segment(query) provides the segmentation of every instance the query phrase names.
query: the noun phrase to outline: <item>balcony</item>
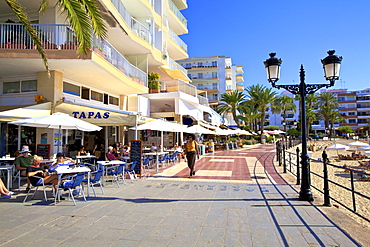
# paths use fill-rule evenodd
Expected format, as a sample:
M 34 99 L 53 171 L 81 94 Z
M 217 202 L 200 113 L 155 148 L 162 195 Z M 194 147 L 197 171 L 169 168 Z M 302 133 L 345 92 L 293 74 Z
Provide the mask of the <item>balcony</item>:
M 150 44 L 152 44 L 152 36 L 148 28 L 143 24 L 131 16 L 131 15 L 123 4 L 121 0 L 111 0 L 112 3 L 121 16 L 133 33 L 134 33 L 138 36 L 146 41 Z
M 59 58 L 63 54 L 69 50 L 74 51 L 70 58 L 76 59 L 76 51 L 78 47 L 76 40 L 74 31 L 70 27 L 69 25 L 52 25 L 32 24 L 37 31 L 37 34 L 41 41 L 43 48 L 47 51 L 55 51 L 58 53 L 54 56 Z M 97 54 L 134 81 L 146 87 L 147 85 L 147 74 L 127 61 L 123 55 L 122 55 L 112 46 L 105 40 L 101 40 L 94 37 L 92 40 L 92 48 L 91 50 Z M 33 41 L 28 34 L 22 24 L 6 23 L 0 23 L 0 49 L 15 49 L 35 52 L 36 47 Z
M 172 29 L 168 30 L 170 31 L 170 36 L 171 40 L 173 40 L 183 51 L 187 53 L 188 51 L 187 44 L 181 39 L 179 37 Z
M 197 90 L 195 86 L 181 80 L 175 79 L 171 80 L 165 80 L 161 81 L 161 93 L 176 92 L 181 92 L 185 93 L 194 97 L 197 97 Z
M 197 96 L 199 100 L 199 104 L 207 106 L 209 106 L 208 98 L 204 97 L 200 95 Z
M 171 0 L 168 0 L 169 4 L 169 6 L 171 10 L 177 17 L 183 25 L 187 28 L 187 20 L 182 14 L 178 8 L 176 6 Z
M 169 58 L 168 60 L 170 68 L 171 69 L 179 70 L 183 72 L 185 76 L 186 74 L 187 76 L 187 70 L 175 61 L 173 59 Z

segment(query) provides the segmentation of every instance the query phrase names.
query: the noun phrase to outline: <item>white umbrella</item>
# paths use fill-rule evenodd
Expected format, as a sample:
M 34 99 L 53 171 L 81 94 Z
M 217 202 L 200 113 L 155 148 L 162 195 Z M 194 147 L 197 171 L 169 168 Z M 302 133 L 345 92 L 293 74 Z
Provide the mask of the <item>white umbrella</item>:
M 340 150 L 347 150 L 351 147 L 348 146 L 337 143 L 333 145 L 326 148 L 326 150 L 336 150 L 338 155 L 339 156 L 338 150 L 339 151 Z
M 367 154 L 370 154 L 370 151 L 366 151 L 363 153 Z
M 183 132 L 189 133 L 206 134 L 215 134 L 215 132 L 203 127 L 199 125 L 194 125 L 189 127 Z
M 356 151 L 358 147 L 363 146 L 368 146 L 369 144 L 363 142 L 358 141 L 352 142 L 346 145 L 356 147 Z
M 175 123 L 166 121 L 159 119 L 157 119 L 140 125 L 135 129 L 139 130 L 155 130 L 159 131 L 178 132 L 185 132 L 186 128 L 187 129 L 185 126 Z M 136 128 L 134 127 L 130 129 L 134 129 Z
M 251 136 L 253 135 L 249 132 L 245 130 L 239 129 L 237 129 L 235 133 L 237 135 L 247 135 Z
M 359 147 L 359 149 L 366 150 L 370 150 L 370 145 L 366 146 Z
M 58 142 L 58 153 L 60 146 L 60 137 L 61 129 L 77 129 L 83 131 L 98 131 L 102 129 L 101 127 L 95 125 L 79 119 L 70 116 L 67 114 L 58 112 L 51 115 L 32 118 L 21 120 L 10 122 L 10 124 L 32 127 L 50 128 L 55 129 L 59 129 Z

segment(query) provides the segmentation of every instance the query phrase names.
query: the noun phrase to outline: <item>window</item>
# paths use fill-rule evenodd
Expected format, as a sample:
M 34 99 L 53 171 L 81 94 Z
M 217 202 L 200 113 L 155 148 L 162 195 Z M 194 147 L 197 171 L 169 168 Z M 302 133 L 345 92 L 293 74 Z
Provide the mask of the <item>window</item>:
M 356 119 L 350 119 L 349 118 L 348 123 L 352 124 L 356 123 Z M 360 120 L 366 120 L 364 119 L 359 119 L 359 124 L 360 122 Z
M 84 99 L 90 100 L 90 89 L 88 88 L 82 87 L 82 93 L 81 98 Z
M 203 62 L 198 62 L 197 65 L 199 67 L 203 67 Z
M 109 104 L 115 105 L 118 106 L 119 104 L 119 98 L 113 97 L 114 96 L 109 96 Z
M 3 94 L 14 93 L 20 93 L 20 82 L 5 82 L 7 83 L 3 83 Z
M 25 81 L 21 81 L 21 92 L 33 92 L 37 91 L 37 80 L 29 80 Z
M 214 89 L 218 89 L 218 84 L 216 83 L 212 83 L 213 90 Z
M 198 78 L 201 79 L 203 78 L 203 73 L 198 73 Z
M 197 89 L 202 90 L 204 89 L 203 84 L 199 83 L 201 84 L 198 84 Z
M 27 81 L 8 82 L 3 83 L 3 94 L 15 93 L 32 92 L 36 92 L 37 90 L 37 80 L 25 80 Z
M 91 90 L 91 100 L 95 100 L 98 101 L 103 102 L 103 94 L 98 92 L 94 91 Z
M 217 67 L 217 61 L 212 61 L 212 67 Z
M 66 82 L 63 82 L 63 92 L 66 93 L 78 96 L 80 96 L 81 92 L 80 94 L 80 87 Z
M 348 116 L 356 116 L 356 112 L 348 112 Z
M 217 78 L 217 72 L 212 72 L 212 78 Z
M 339 102 L 341 101 L 345 101 L 345 97 L 339 97 L 337 98 Z

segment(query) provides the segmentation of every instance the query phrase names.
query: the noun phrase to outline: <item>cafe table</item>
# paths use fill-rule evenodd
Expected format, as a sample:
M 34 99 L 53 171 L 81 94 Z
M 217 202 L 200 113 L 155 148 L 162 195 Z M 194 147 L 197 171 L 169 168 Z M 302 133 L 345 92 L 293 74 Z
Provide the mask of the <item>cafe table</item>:
M 91 169 L 87 167 L 82 167 L 65 165 L 63 166 L 57 166 L 55 170 L 58 175 L 60 181 L 61 177 L 61 175 L 66 174 L 75 174 L 85 172 L 87 172 L 88 176 L 88 185 L 90 184 L 90 175 Z M 90 186 L 88 186 L 87 187 L 87 197 L 89 197 L 90 190 Z M 58 185 L 60 182 L 59 180 Z
M 91 160 L 94 160 L 94 164 L 95 164 L 96 156 L 89 155 L 85 155 L 83 156 L 76 156 L 76 163 L 79 163 L 84 161 L 82 160 L 87 160 L 88 158 L 90 164 Z
M 12 179 L 13 169 L 13 165 L 0 165 L 0 170 L 6 170 L 7 172 L 7 179 L 6 186 L 7 184 L 7 189 L 11 189 L 12 187 L 12 182 L 11 184 Z
M 142 155 L 147 156 L 156 156 L 156 171 L 158 171 L 159 167 L 158 161 L 159 157 L 159 156 L 164 155 L 170 153 L 168 152 L 148 152 L 150 153 L 145 153 Z
M 124 164 L 126 165 L 127 163 L 123 161 L 117 160 L 113 160 L 109 161 L 97 161 L 97 162 L 99 166 L 101 165 L 103 168 L 103 186 L 105 186 L 105 182 L 107 177 L 107 171 L 108 173 L 107 167 L 114 167 L 119 165 Z M 100 167 L 98 168 L 100 171 Z

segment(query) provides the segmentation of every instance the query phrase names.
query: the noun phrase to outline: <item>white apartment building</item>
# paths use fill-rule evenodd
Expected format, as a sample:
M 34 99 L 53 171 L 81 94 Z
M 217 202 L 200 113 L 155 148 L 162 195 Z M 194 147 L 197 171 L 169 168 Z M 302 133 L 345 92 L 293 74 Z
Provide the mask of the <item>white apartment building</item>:
M 180 11 L 187 8 L 186 0 L 98 0 L 108 29 L 106 41 L 93 37 L 91 50 L 84 56 L 77 55 L 77 43 L 74 32 L 66 20 L 66 16 L 60 12 L 54 0 L 50 1 L 45 13 L 38 13 L 40 1 L 18 0 L 24 6 L 33 25 L 37 31 L 47 55 L 50 67 L 50 76 L 46 73 L 44 65 L 32 41 L 22 26 L 4 1 L 0 1 L 0 106 L 1 138 L 6 141 L 0 143 L 0 154 L 12 153 L 24 144 L 29 144 L 31 149 L 35 151 L 35 143 L 46 143 L 52 145 L 56 130 L 49 129 L 20 127 L 8 124 L 9 121 L 61 112 L 103 127 L 99 133 L 86 133 L 82 135 L 76 131 L 63 132 L 63 144 L 70 147 L 80 144 L 87 145 L 87 150 L 93 150 L 95 136 L 103 139 L 105 148 L 112 143 L 120 141 L 133 139 L 135 133 L 127 127 L 146 121 L 151 117 L 162 117 L 184 123 L 183 119 L 205 120 L 216 125 L 221 121 L 208 106 L 207 99 L 199 95 L 195 87 L 189 84 L 186 70 L 174 61 L 187 58 L 187 46 L 179 36 L 188 32 L 187 21 Z M 156 94 L 148 94 L 148 72 L 158 72 L 161 76 L 162 89 L 169 89 Z M 24 109 L 21 114 L 17 114 L 18 109 Z
M 244 82 L 242 66 L 233 65 L 231 57 L 219 56 L 213 56 L 211 57 L 193 57 L 176 61 L 187 70 L 188 77 L 192 80 L 191 84 L 201 91 L 201 95 L 205 96 L 208 100 L 210 105 L 214 110 L 220 101 L 222 94 L 232 91 L 244 91 Z M 232 118 L 231 114 L 228 114 L 227 119 L 229 126 L 234 126 L 236 125 Z

